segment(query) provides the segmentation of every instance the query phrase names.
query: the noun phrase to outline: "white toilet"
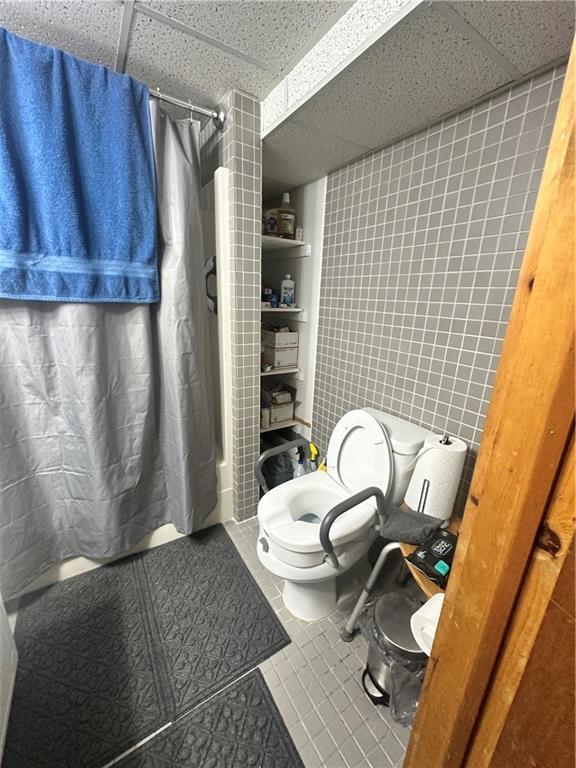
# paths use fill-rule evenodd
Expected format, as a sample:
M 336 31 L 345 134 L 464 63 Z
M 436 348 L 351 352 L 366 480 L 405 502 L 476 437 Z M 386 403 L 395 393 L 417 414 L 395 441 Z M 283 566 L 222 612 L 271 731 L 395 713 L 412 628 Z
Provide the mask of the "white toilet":
M 331 508 L 348 497 L 370 486 L 377 486 L 396 506 L 402 503 L 412 472 L 415 457 L 430 432 L 406 421 L 371 408 L 349 411 L 338 422 L 330 438 L 327 456 L 327 472 L 318 471 L 294 479 L 274 488 L 263 496 L 258 506 L 259 532 L 257 550 L 260 561 L 272 573 L 284 579 L 283 598 L 285 606 L 294 616 L 309 621 L 318 620 L 332 613 L 336 607 L 336 578 L 347 571 L 365 556 L 377 534 L 376 499 L 369 499 L 338 517 L 330 529 L 330 537 L 339 566 L 331 565 L 320 542 L 319 532 L 322 520 Z

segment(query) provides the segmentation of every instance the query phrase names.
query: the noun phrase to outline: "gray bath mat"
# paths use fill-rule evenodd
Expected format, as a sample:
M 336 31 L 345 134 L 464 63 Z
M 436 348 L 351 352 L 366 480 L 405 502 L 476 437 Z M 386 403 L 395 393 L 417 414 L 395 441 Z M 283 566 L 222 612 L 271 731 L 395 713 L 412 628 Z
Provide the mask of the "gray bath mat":
M 118 763 L 114 768 L 305 768 L 259 670 L 255 670 L 185 716 Z
M 19 664 L 3 764 L 4 768 L 98 768 L 162 726 L 186 712 L 289 643 L 289 638 L 221 525 L 198 534 L 125 559 L 28 596 L 21 602 L 16 627 Z

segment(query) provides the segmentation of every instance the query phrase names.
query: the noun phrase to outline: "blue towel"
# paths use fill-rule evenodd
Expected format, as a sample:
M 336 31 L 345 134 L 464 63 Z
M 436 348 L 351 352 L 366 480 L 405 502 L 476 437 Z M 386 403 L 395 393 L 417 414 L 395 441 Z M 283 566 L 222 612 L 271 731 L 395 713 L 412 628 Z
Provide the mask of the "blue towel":
M 0 28 L 0 298 L 77 302 L 126 302 L 149 303 L 160 300 L 156 251 L 156 201 L 154 163 L 147 87 L 134 79 L 78 59 L 56 49 L 33 43 Z

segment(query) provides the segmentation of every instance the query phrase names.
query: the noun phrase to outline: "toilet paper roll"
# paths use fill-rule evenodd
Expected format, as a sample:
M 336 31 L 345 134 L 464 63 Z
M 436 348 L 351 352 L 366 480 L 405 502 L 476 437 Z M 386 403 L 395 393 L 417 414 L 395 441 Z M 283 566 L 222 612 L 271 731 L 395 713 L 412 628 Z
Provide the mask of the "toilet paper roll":
M 422 607 L 411 616 L 410 623 L 412 633 L 416 642 L 423 652 L 430 655 L 444 600 L 444 594 L 439 593 L 430 598 Z
M 450 437 L 450 443 L 446 444 L 441 443 L 442 437 L 438 435 L 432 435 L 426 438 L 422 448 L 417 456 L 415 466 L 404 500 L 410 509 L 420 511 L 427 515 L 441 519 L 446 521 L 451 516 L 463 468 L 467 447 L 465 443 L 458 438 Z

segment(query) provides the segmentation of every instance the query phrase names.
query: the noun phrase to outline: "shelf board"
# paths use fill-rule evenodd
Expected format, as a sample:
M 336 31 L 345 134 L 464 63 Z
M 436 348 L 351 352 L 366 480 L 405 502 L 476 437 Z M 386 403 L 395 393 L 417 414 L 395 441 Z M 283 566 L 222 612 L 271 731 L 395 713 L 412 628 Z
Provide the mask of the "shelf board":
M 260 428 L 260 434 L 294 426 L 298 423 L 295 419 L 283 422 L 277 423 L 269 427 L 264 429 Z
M 267 235 L 262 235 L 261 239 L 262 249 L 263 252 L 273 252 L 297 248 L 307 245 L 304 241 L 296 240 L 290 240 Z
M 291 306 L 287 308 L 261 308 L 261 313 L 299 313 L 303 312 L 303 308 L 297 307 L 292 308 Z
M 270 371 L 261 371 L 261 377 L 282 374 L 289 374 L 300 373 L 300 368 L 296 367 L 288 367 L 286 368 L 277 368 Z

